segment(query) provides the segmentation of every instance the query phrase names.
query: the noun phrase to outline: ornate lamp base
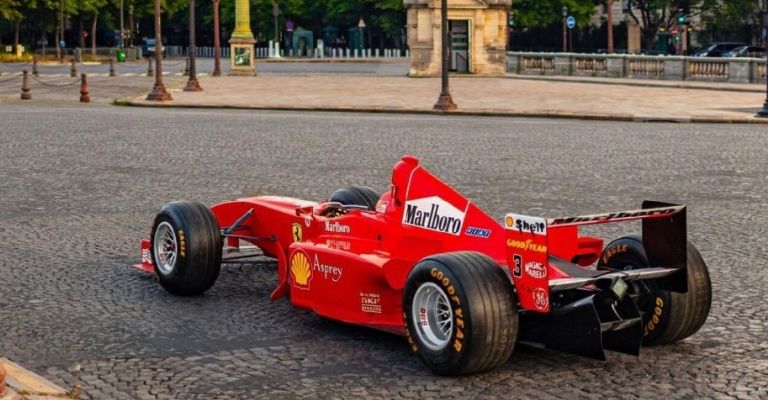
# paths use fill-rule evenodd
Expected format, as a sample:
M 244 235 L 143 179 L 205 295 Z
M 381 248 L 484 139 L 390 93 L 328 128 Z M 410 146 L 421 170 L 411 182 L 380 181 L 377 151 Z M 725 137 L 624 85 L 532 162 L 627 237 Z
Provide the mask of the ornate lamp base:
M 183 90 L 185 91 L 192 92 L 203 91 L 202 87 L 200 86 L 199 81 L 195 78 L 191 78 L 193 79 L 189 79 L 186 85 Z
M 239 38 L 230 38 L 231 58 L 231 62 L 229 74 L 231 76 L 255 76 L 256 74 L 255 68 L 254 49 L 255 39 Z
M 767 99 L 763 106 L 763 109 L 759 111 L 758 112 L 756 115 L 757 117 L 764 118 L 768 118 L 768 101 Z
M 151 101 L 169 101 L 173 100 L 172 96 L 167 91 L 164 85 L 160 84 L 155 84 L 152 90 L 145 99 Z
M 437 110 L 448 111 L 455 110 L 459 107 L 454 103 L 450 94 L 441 94 L 438 99 L 438 100 L 434 106 L 434 109 Z

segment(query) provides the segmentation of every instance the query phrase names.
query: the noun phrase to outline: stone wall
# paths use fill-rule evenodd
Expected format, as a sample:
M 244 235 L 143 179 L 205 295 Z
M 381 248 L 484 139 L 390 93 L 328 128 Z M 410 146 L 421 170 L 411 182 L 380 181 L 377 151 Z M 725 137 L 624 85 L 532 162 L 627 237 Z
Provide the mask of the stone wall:
M 453 20 L 470 20 L 470 70 L 471 74 L 498 76 L 506 74 L 507 13 L 511 0 L 448 0 L 448 19 Z M 408 41 L 411 57 L 410 76 L 438 76 L 441 71 L 441 62 L 440 49 L 442 45 L 441 28 L 440 0 L 404 0 L 407 10 Z
M 507 73 L 526 75 L 556 75 L 646 79 L 708 81 L 738 83 L 754 83 L 765 82 L 765 59 L 741 58 L 715 58 L 668 56 L 654 56 L 551 53 L 507 52 Z

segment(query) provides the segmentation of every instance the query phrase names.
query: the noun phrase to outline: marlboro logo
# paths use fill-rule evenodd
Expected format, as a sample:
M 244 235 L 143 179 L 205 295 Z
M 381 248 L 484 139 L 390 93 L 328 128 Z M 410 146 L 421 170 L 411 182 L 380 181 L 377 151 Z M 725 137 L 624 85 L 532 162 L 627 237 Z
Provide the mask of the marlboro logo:
M 406 209 L 403 218 L 403 224 L 454 235 L 459 235 L 465 218 L 465 213 L 439 197 L 432 197 L 406 201 Z

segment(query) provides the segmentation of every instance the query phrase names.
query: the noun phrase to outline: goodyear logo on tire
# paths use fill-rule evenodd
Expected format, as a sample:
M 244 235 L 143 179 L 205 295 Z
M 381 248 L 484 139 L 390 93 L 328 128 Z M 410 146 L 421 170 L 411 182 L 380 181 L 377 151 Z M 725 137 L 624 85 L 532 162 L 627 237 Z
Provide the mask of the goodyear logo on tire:
M 293 277 L 294 285 L 299 288 L 304 289 L 309 289 L 310 281 L 312 277 L 312 267 L 308 257 L 303 251 L 295 251 L 290 260 L 290 270 Z

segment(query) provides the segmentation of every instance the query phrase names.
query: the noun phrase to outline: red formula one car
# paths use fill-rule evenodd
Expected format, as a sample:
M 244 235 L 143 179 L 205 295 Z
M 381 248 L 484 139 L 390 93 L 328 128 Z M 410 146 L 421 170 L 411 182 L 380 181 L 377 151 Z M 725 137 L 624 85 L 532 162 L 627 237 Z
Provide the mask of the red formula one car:
M 548 219 L 508 213 L 502 225 L 421 166 L 417 158 L 406 156 L 394 166 L 390 190 L 380 196 L 367 188 L 353 187 L 336 191 L 327 202 L 319 203 L 284 197 L 262 196 L 221 203 L 209 208 L 198 203 L 175 202 L 165 205 L 155 218 L 150 239 L 142 242 L 143 262 L 137 266 L 157 274 L 160 284 L 171 293 L 182 295 L 202 294 L 214 284 L 222 263 L 247 261 L 250 257 L 266 255 L 277 259 L 277 286 L 271 297 L 273 301 L 289 294 L 290 303 L 328 318 L 405 335 L 413 351 L 435 372 L 452 376 L 494 369 L 507 361 L 517 341 L 538 343 L 553 349 L 604 359 L 604 349 L 638 355 L 640 346 L 678 341 L 695 333 L 705 322 L 711 305 L 711 287 L 708 271 L 697 249 L 686 240 L 686 207 L 658 202 L 645 202 L 640 210 L 568 218 Z M 624 236 L 605 245 L 600 238 L 579 235 L 579 226 L 642 219 L 642 235 Z

